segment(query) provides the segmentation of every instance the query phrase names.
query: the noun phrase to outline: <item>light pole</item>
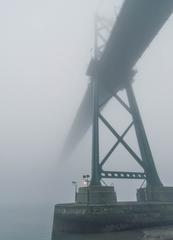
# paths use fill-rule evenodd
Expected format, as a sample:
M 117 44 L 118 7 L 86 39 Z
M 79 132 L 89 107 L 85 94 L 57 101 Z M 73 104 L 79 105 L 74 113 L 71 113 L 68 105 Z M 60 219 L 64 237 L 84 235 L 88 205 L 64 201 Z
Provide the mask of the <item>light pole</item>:
M 86 183 L 87 189 L 87 203 L 89 203 L 89 187 L 90 179 L 89 181 L 90 175 L 83 175 L 84 182 Z
M 77 190 L 78 186 L 76 181 L 72 181 L 72 183 L 75 189 L 75 202 L 77 202 Z

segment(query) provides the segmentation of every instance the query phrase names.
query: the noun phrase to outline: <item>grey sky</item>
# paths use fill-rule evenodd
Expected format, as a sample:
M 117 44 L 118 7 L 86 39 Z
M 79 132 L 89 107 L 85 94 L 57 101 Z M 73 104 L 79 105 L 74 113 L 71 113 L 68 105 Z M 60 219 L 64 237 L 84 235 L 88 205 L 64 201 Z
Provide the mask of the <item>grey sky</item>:
M 0 0 L 0 27 L 1 31 L 0 48 L 0 110 L 1 114 L 0 129 L 0 178 L 1 202 L 50 202 L 67 201 L 72 199 L 73 190 L 71 186 L 71 180 L 79 179 L 82 174 L 89 171 L 90 157 L 90 132 L 75 151 L 69 162 L 60 165 L 57 159 L 64 141 L 86 88 L 88 80 L 85 73 L 91 54 L 91 48 L 93 48 L 93 18 L 99 2 L 95 0 L 32 0 L 28 1 L 18 0 Z M 172 185 L 172 159 L 173 153 L 172 142 L 173 129 L 172 125 L 173 119 L 172 96 L 173 86 L 172 82 L 173 70 L 172 63 L 173 43 L 173 16 L 172 16 L 136 66 L 138 72 L 134 86 L 135 90 L 154 157 L 161 177 L 166 185 Z M 126 187 L 127 183 L 121 181 L 118 190 L 121 199 L 128 197 L 127 191 L 121 191 L 120 187 Z M 116 6 L 120 6 L 123 1 L 111 1 L 103 2 L 109 6 L 104 10 L 107 14 L 112 7 L 112 3 L 116 2 Z M 109 115 L 109 109 L 114 109 L 113 102 L 105 112 Z M 105 134 L 105 140 L 113 141 Z M 129 197 L 133 198 L 134 191 Z

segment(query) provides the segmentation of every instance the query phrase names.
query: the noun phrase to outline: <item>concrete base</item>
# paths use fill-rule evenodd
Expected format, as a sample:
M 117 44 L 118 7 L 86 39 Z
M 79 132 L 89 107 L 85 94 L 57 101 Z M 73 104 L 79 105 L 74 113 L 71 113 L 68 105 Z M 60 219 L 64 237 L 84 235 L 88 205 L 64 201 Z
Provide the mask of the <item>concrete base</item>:
M 147 186 L 149 187 L 138 189 L 137 192 L 137 199 L 139 202 L 150 201 L 168 202 L 173 202 L 173 187 L 155 187 Z
M 77 203 L 82 204 L 111 204 L 116 203 L 117 199 L 115 191 L 113 186 L 89 186 L 87 187 L 83 187 L 79 188 L 79 192 L 77 194 Z
M 53 226 L 52 236 L 52 240 L 59 240 L 59 232 L 82 233 L 88 233 L 93 232 L 97 233 L 119 231 L 131 229 L 136 229 L 148 227 L 169 225 L 173 224 L 173 202 L 120 202 L 122 203 L 108 204 L 61 204 L 55 206 Z
M 55 206 L 53 226 L 52 236 L 52 240 L 58 240 L 59 233 L 63 232 L 78 233 L 88 233 L 93 232 L 97 233 L 104 232 L 109 232 L 150 227 L 157 226 L 161 226 L 173 224 L 173 187 L 150 187 L 142 188 L 137 190 L 137 198 L 138 202 L 116 202 L 116 194 L 113 187 L 109 186 L 90 186 L 80 188 L 77 197 L 77 202 L 72 204 L 60 204 Z

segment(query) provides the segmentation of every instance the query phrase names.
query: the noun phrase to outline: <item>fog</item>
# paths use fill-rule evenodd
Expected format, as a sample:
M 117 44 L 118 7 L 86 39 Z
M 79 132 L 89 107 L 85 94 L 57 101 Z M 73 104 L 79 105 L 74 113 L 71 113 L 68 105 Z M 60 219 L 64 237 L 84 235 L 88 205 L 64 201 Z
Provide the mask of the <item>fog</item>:
M 0 0 L 0 27 L 1 31 L 0 48 L 0 111 L 1 115 L 0 122 L 0 175 L 1 203 L 48 203 L 52 204 L 65 201 L 72 201 L 74 197 L 74 190 L 71 183 L 74 179 L 80 183 L 82 175 L 90 172 L 91 150 L 91 130 L 86 136 L 74 152 L 70 159 L 64 162 L 59 162 L 59 156 L 64 142 L 86 89 L 89 81 L 85 74 L 89 62 L 91 58 L 94 39 L 94 15 L 97 9 L 107 16 L 115 6 L 119 11 L 122 1 L 74 0 L 32 0 L 28 1 L 18 0 Z M 172 61 L 173 55 L 173 15 L 164 26 L 138 63 L 136 68 L 138 72 L 135 77 L 134 88 L 156 165 L 161 178 L 165 185 L 173 185 L 172 169 L 173 165 L 172 161 L 173 151 L 172 142 L 173 124 L 173 85 L 172 81 L 173 71 Z M 140 186 L 140 182 L 129 181 L 114 181 L 120 200 L 128 199 L 134 199 L 135 188 Z M 114 110 L 118 111 L 117 115 L 121 120 L 118 106 L 111 101 L 104 111 L 110 117 L 115 118 Z M 121 167 L 130 168 L 134 161 L 127 160 L 123 149 L 122 153 L 118 153 L 116 162 L 121 158 Z M 106 149 L 105 144 L 115 142 L 102 127 L 103 135 L 101 146 Z M 135 146 L 135 140 L 134 136 L 129 136 L 130 143 Z M 114 159 L 114 166 L 117 166 Z

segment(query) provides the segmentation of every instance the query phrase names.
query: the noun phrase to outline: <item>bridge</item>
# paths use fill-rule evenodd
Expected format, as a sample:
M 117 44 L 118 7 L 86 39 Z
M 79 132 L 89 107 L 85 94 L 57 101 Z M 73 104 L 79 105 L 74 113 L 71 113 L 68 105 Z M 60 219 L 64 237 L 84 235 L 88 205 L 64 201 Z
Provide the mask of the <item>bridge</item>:
M 146 226 L 147 222 L 151 225 L 155 225 L 173 223 L 173 217 L 171 217 L 173 206 L 173 187 L 168 187 L 164 186 L 158 174 L 154 160 L 135 95 L 133 88 L 133 79 L 135 75 L 134 67 L 170 16 L 173 11 L 173 0 L 125 0 L 120 12 L 113 27 L 110 30 L 110 21 L 100 16 L 96 15 L 95 21 L 95 54 L 88 67 L 87 74 L 90 78 L 90 82 L 79 109 L 64 147 L 64 152 L 66 156 L 70 154 L 86 133 L 90 126 L 92 126 L 92 148 L 91 171 L 91 180 L 89 186 L 79 188 L 74 205 L 67 206 L 67 205 L 56 206 L 55 211 L 53 234 L 53 239 L 56 239 L 56 234 L 59 225 L 59 229 L 84 230 L 84 223 L 88 225 L 87 230 L 92 229 L 94 223 L 94 229 L 100 229 L 109 225 L 114 225 L 114 230 L 116 230 L 119 221 L 128 228 L 140 226 Z M 102 180 L 111 178 L 116 179 L 142 179 L 146 181 L 146 186 L 137 190 L 137 200 L 134 204 L 127 202 L 123 204 L 118 203 L 113 186 L 103 186 Z M 115 98 L 121 105 L 131 115 L 131 122 L 120 136 L 118 132 L 104 116 L 102 112 L 106 103 L 107 105 L 111 98 Z M 102 168 L 115 150 L 120 143 L 143 170 L 142 172 L 134 171 L 108 171 Z M 112 146 L 103 159 L 100 159 L 99 148 L 99 120 L 103 123 L 115 137 L 116 143 Z M 125 140 L 125 136 L 133 126 L 135 130 L 136 137 L 140 152 L 140 156 L 135 152 Z M 120 90 L 125 90 L 128 101 L 128 105 L 118 94 Z M 105 39 L 102 30 L 111 32 L 108 40 Z M 132 217 L 136 217 L 137 221 L 131 225 L 128 219 Z M 73 227 L 70 227 L 70 218 L 74 221 Z M 108 219 L 100 222 L 99 217 Z M 94 210 L 100 204 L 98 212 Z M 139 215 L 134 215 L 137 210 Z M 107 221 L 110 216 L 111 214 L 111 220 Z M 121 208 L 121 213 L 117 210 Z M 111 211 L 114 213 L 112 217 Z M 167 212 L 167 217 L 164 216 Z

